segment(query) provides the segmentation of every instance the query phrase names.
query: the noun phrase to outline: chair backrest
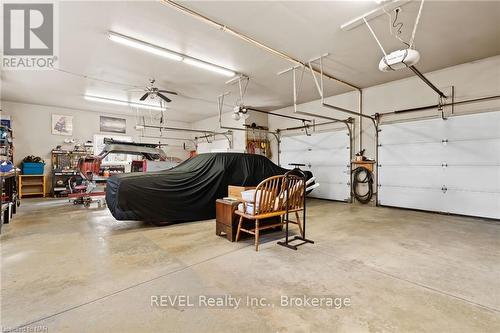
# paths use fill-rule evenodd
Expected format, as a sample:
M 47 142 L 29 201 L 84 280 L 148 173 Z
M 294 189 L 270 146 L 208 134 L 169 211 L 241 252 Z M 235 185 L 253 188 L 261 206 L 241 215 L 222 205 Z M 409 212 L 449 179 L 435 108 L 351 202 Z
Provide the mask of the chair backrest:
M 284 182 L 285 176 L 283 175 L 269 177 L 256 186 L 254 197 L 255 208 L 255 215 L 268 213 L 276 211 L 275 204 L 276 200 Z
M 287 209 L 287 204 L 289 210 L 302 208 L 304 199 L 304 183 L 303 178 L 293 175 L 280 175 L 268 178 L 261 182 L 256 188 L 254 196 L 255 210 L 255 215 L 269 213 L 277 211 L 283 211 Z

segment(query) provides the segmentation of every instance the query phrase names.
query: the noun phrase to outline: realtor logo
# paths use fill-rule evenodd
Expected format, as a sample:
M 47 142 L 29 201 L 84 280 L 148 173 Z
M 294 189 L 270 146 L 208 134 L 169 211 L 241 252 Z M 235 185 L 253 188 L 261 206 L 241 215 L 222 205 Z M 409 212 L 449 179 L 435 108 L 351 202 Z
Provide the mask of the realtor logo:
M 56 42 L 54 37 L 56 32 L 55 17 L 55 3 L 3 3 L 3 54 L 2 65 L 3 69 L 52 69 L 56 58 L 55 50 Z

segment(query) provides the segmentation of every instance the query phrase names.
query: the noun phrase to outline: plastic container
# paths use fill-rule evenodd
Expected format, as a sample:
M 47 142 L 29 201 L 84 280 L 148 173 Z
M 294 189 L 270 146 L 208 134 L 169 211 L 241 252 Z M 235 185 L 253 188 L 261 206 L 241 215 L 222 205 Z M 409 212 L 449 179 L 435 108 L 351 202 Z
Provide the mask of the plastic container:
M 0 172 L 8 172 L 12 170 L 13 168 L 13 166 L 12 162 L 8 161 L 2 161 L 0 164 Z
M 43 163 L 42 163 L 23 162 L 22 165 L 22 173 L 25 175 L 43 175 L 44 173 L 44 168 L 45 164 Z

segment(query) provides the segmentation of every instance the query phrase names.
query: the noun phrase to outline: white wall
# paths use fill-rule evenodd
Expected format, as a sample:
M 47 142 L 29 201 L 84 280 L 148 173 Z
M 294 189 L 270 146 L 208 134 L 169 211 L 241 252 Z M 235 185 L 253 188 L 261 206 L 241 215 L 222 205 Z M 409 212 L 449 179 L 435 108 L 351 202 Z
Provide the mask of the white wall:
M 88 140 L 93 141 L 94 134 L 107 134 L 100 132 L 99 124 L 99 120 L 100 115 L 108 115 L 98 112 L 62 108 L 47 106 L 9 102 L 2 101 L 2 115 L 11 115 L 14 138 L 14 164 L 19 164 L 26 155 L 34 155 L 42 157 L 46 161 L 46 166 L 45 170 L 46 174 L 50 174 L 51 166 L 51 150 L 57 146 L 63 144 L 64 139 L 69 138 L 73 138 L 79 143 L 83 143 Z M 51 131 L 51 114 L 69 115 L 73 117 L 73 136 L 67 136 L 53 135 Z M 108 116 L 120 118 L 125 118 L 127 126 L 126 133 L 121 135 L 131 136 L 135 142 L 146 142 L 157 143 L 159 139 L 141 138 L 141 133 L 135 130 L 136 120 L 135 116 L 116 114 L 109 114 Z M 160 140 L 162 143 L 166 143 L 172 145 L 163 148 L 167 155 L 185 159 L 189 156 L 188 152 L 176 146 L 182 145 L 182 141 Z M 172 126 L 177 126 L 185 128 L 190 128 L 190 124 L 178 122 L 168 122 Z M 186 133 L 171 135 L 176 136 L 190 138 Z M 63 148 L 72 149 L 72 145 L 67 145 Z M 150 131 L 149 135 L 159 135 Z
M 500 93 L 500 55 L 448 68 L 425 74 L 427 78 L 446 93 L 450 92 L 450 86 L 455 85 L 455 101 L 474 98 L 496 95 Z M 416 77 L 411 77 L 363 89 L 363 113 L 369 115 L 377 113 L 383 114 L 395 110 L 435 104 L 439 101 L 435 92 Z M 367 156 L 374 158 L 376 149 L 374 127 L 369 119 L 363 119 L 362 144 L 366 151 Z M 455 106 L 455 113 L 483 112 L 496 110 L 500 109 L 500 100 L 494 100 L 485 102 Z M 336 105 L 353 110 L 358 110 L 358 92 L 352 92 L 330 97 L 326 99 L 327 103 Z M 329 116 L 345 118 L 349 115 L 333 110 L 322 107 L 319 99 L 315 101 L 299 105 L 298 109 L 304 111 L 318 113 Z M 436 109 L 428 111 L 403 115 L 383 117 L 382 122 L 408 118 L 415 119 L 440 115 Z M 274 129 L 295 126 L 300 126 L 300 122 L 269 116 L 269 128 Z M 356 128 L 354 135 L 356 151 L 359 146 L 359 119 L 355 117 Z M 292 114 L 294 108 L 290 107 L 275 111 L 286 114 Z M 446 113 L 451 113 L 451 107 L 445 108 Z M 338 128 L 339 124 L 331 127 Z M 328 127 L 321 127 L 322 131 Z M 322 122 L 327 120 L 317 119 Z

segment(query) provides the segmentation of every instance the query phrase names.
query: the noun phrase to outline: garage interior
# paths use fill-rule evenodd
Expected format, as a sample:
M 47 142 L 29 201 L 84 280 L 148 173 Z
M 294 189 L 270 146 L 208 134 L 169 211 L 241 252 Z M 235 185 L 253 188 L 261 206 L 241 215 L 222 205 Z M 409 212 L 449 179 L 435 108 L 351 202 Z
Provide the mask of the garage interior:
M 1 328 L 8 332 L 500 332 L 500 1 L 367 0 L 363 1 L 159 1 L 86 1 L 50 2 L 38 7 L 3 2 L 0 148 L 2 196 L 1 209 Z

